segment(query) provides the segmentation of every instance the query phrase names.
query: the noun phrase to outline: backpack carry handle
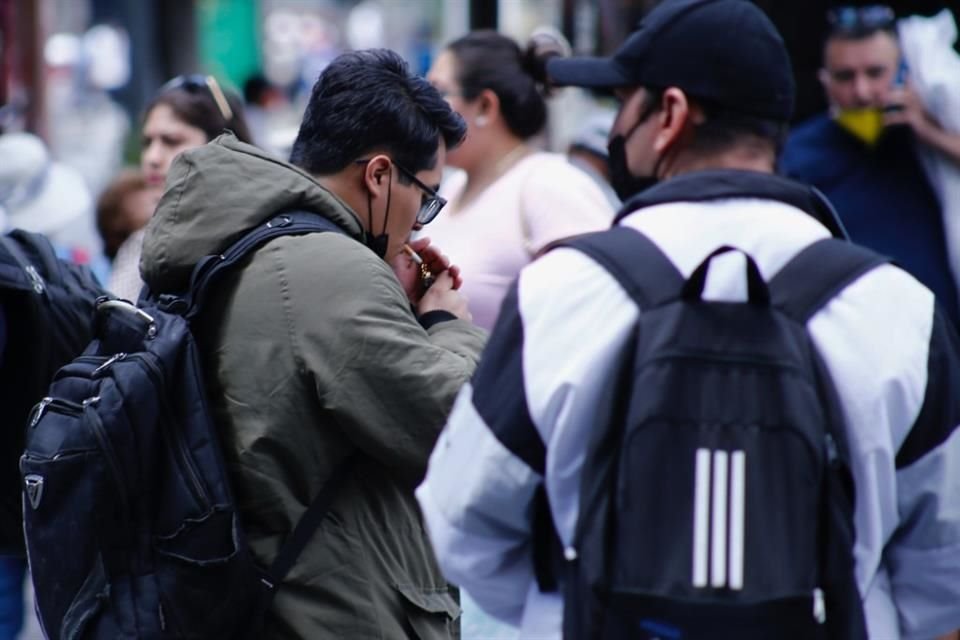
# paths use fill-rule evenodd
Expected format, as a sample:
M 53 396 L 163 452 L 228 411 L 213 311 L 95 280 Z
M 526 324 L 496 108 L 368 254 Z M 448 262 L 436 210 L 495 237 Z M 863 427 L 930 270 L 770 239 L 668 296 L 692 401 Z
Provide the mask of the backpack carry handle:
M 749 254 L 735 247 L 724 245 L 709 254 L 694 271 L 684 285 L 682 294 L 684 299 L 690 301 L 702 301 L 702 297 L 710 264 L 717 256 L 731 252 L 738 252 L 746 258 L 746 268 L 749 302 L 760 305 L 770 305 L 770 291 L 758 268 L 757 264 Z

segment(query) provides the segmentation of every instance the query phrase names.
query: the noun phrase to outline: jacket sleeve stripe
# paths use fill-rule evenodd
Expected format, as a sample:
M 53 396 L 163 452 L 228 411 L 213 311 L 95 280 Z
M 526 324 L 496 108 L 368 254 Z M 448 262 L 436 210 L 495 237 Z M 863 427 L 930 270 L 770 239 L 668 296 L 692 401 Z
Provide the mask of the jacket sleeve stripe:
M 515 282 L 505 297 L 497 324 L 490 338 L 473 382 L 474 393 L 473 400 L 477 412 L 502 444 L 539 474 L 544 475 L 546 447 L 531 418 L 526 395 L 523 371 L 523 348 L 524 336 L 523 323 L 518 304 L 518 286 Z
M 956 329 L 952 326 L 938 307 L 935 312 L 929 348 L 927 384 L 921 409 L 909 433 L 896 454 L 896 469 L 902 469 L 915 463 L 947 440 L 960 423 L 960 342 Z

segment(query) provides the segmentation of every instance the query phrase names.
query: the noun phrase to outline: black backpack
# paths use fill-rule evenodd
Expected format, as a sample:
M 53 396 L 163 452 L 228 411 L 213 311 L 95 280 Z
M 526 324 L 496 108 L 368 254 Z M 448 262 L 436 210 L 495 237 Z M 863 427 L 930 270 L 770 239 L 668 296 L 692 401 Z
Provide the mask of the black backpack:
M 92 316 L 96 299 L 105 294 L 89 269 L 59 259 L 46 236 L 15 229 L 9 235 L 0 236 L 0 303 L 3 307 L 7 326 L 7 337 L 0 375 L 0 394 L 4 415 L 0 438 L 0 553 L 23 554 L 23 540 L 20 483 L 16 464 L 24 447 L 25 428 L 30 410 L 44 395 L 56 371 L 83 351 L 92 338 Z
M 68 639 L 167 638 L 255 638 L 276 589 L 324 516 L 339 484 L 347 473 L 347 462 L 335 470 L 267 571 L 255 564 L 245 541 L 206 396 L 199 351 L 190 326 L 202 311 L 206 293 L 228 272 L 266 242 L 278 236 L 342 230 L 316 214 L 297 212 L 278 216 L 248 232 L 221 255 L 208 256 L 197 265 L 185 295 L 144 295 L 138 308 L 122 300 L 104 300 L 97 305 L 95 337 L 86 352 L 58 372 L 46 398 L 33 410 L 21 465 L 26 540 L 39 617 L 47 637 Z
M 642 309 L 633 341 L 589 443 L 583 468 L 579 517 L 573 545 L 563 553 L 564 638 L 585 640 L 734 638 L 744 640 L 832 638 L 847 640 L 866 638 L 861 600 L 854 578 L 853 481 L 848 466 L 844 419 L 830 376 L 807 332 L 806 322 L 828 301 L 865 272 L 887 261 L 874 253 L 832 238 L 813 243 L 766 283 L 752 258 L 746 253 L 748 302 L 712 302 L 701 298 L 712 258 L 735 249 L 723 246 L 705 259 L 686 281 L 650 239 L 624 226 L 564 243 L 586 253 L 612 274 Z

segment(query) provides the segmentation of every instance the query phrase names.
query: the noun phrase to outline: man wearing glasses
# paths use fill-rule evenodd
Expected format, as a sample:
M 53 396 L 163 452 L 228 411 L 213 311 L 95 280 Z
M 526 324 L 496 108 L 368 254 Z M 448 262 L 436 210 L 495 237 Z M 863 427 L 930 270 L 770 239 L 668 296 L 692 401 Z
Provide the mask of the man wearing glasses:
M 910 84 L 907 64 L 900 51 L 893 11 L 884 5 L 860 7 L 839 7 L 827 14 L 830 30 L 824 46 L 824 62 L 819 76 L 831 109 L 796 128 L 788 140 L 781 161 L 781 169 L 790 176 L 820 188 L 834 205 L 853 240 L 887 255 L 931 289 L 955 325 L 960 327 L 960 303 L 947 252 L 940 204 L 918 159 L 917 144 L 933 149 L 960 164 L 960 136 L 946 131 L 928 114 Z
M 167 188 L 145 240 L 141 270 L 152 291 L 181 290 L 200 257 L 219 252 L 243 231 L 287 211 L 310 211 L 335 224 L 339 231 L 276 238 L 259 249 L 208 305 L 201 340 L 212 401 L 249 544 L 259 562 L 268 568 L 302 515 L 325 486 L 336 491 L 332 506 L 279 590 L 266 620 L 265 638 L 448 638 L 455 634 L 459 609 L 434 560 L 412 493 L 458 390 L 472 375 L 486 336 L 470 322 L 458 271 L 427 238 L 410 241 L 411 233 L 435 219 L 445 203 L 436 193 L 447 149 L 461 143 L 465 124 L 426 80 L 411 75 L 402 59 L 388 50 L 345 53 L 326 68 L 315 85 L 288 165 L 228 135 L 179 156 L 168 175 Z M 330 481 L 335 469 L 346 469 L 342 483 Z

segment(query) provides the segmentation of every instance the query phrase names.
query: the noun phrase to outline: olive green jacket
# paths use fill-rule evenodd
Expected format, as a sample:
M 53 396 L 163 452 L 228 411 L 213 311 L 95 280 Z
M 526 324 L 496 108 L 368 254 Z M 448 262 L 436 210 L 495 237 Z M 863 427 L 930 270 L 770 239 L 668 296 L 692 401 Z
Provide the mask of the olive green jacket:
M 186 287 L 192 268 L 203 256 L 219 253 L 246 230 L 287 209 L 317 211 L 346 231 L 280 237 L 267 243 L 211 296 L 198 331 L 211 403 L 219 427 L 243 524 L 257 560 L 267 566 L 337 464 L 357 450 L 360 458 L 329 513 L 279 591 L 268 620 L 266 638 L 360 639 L 443 638 L 456 631 L 459 609 L 435 563 L 413 493 L 458 390 L 474 371 L 485 339 L 485 332 L 462 320 L 447 320 L 424 329 L 419 323 L 393 270 L 362 243 L 363 232 L 355 213 L 306 173 L 226 134 L 207 145 L 181 154 L 171 168 L 165 193 L 147 230 L 141 262 L 143 279 L 153 291 L 180 291 Z

